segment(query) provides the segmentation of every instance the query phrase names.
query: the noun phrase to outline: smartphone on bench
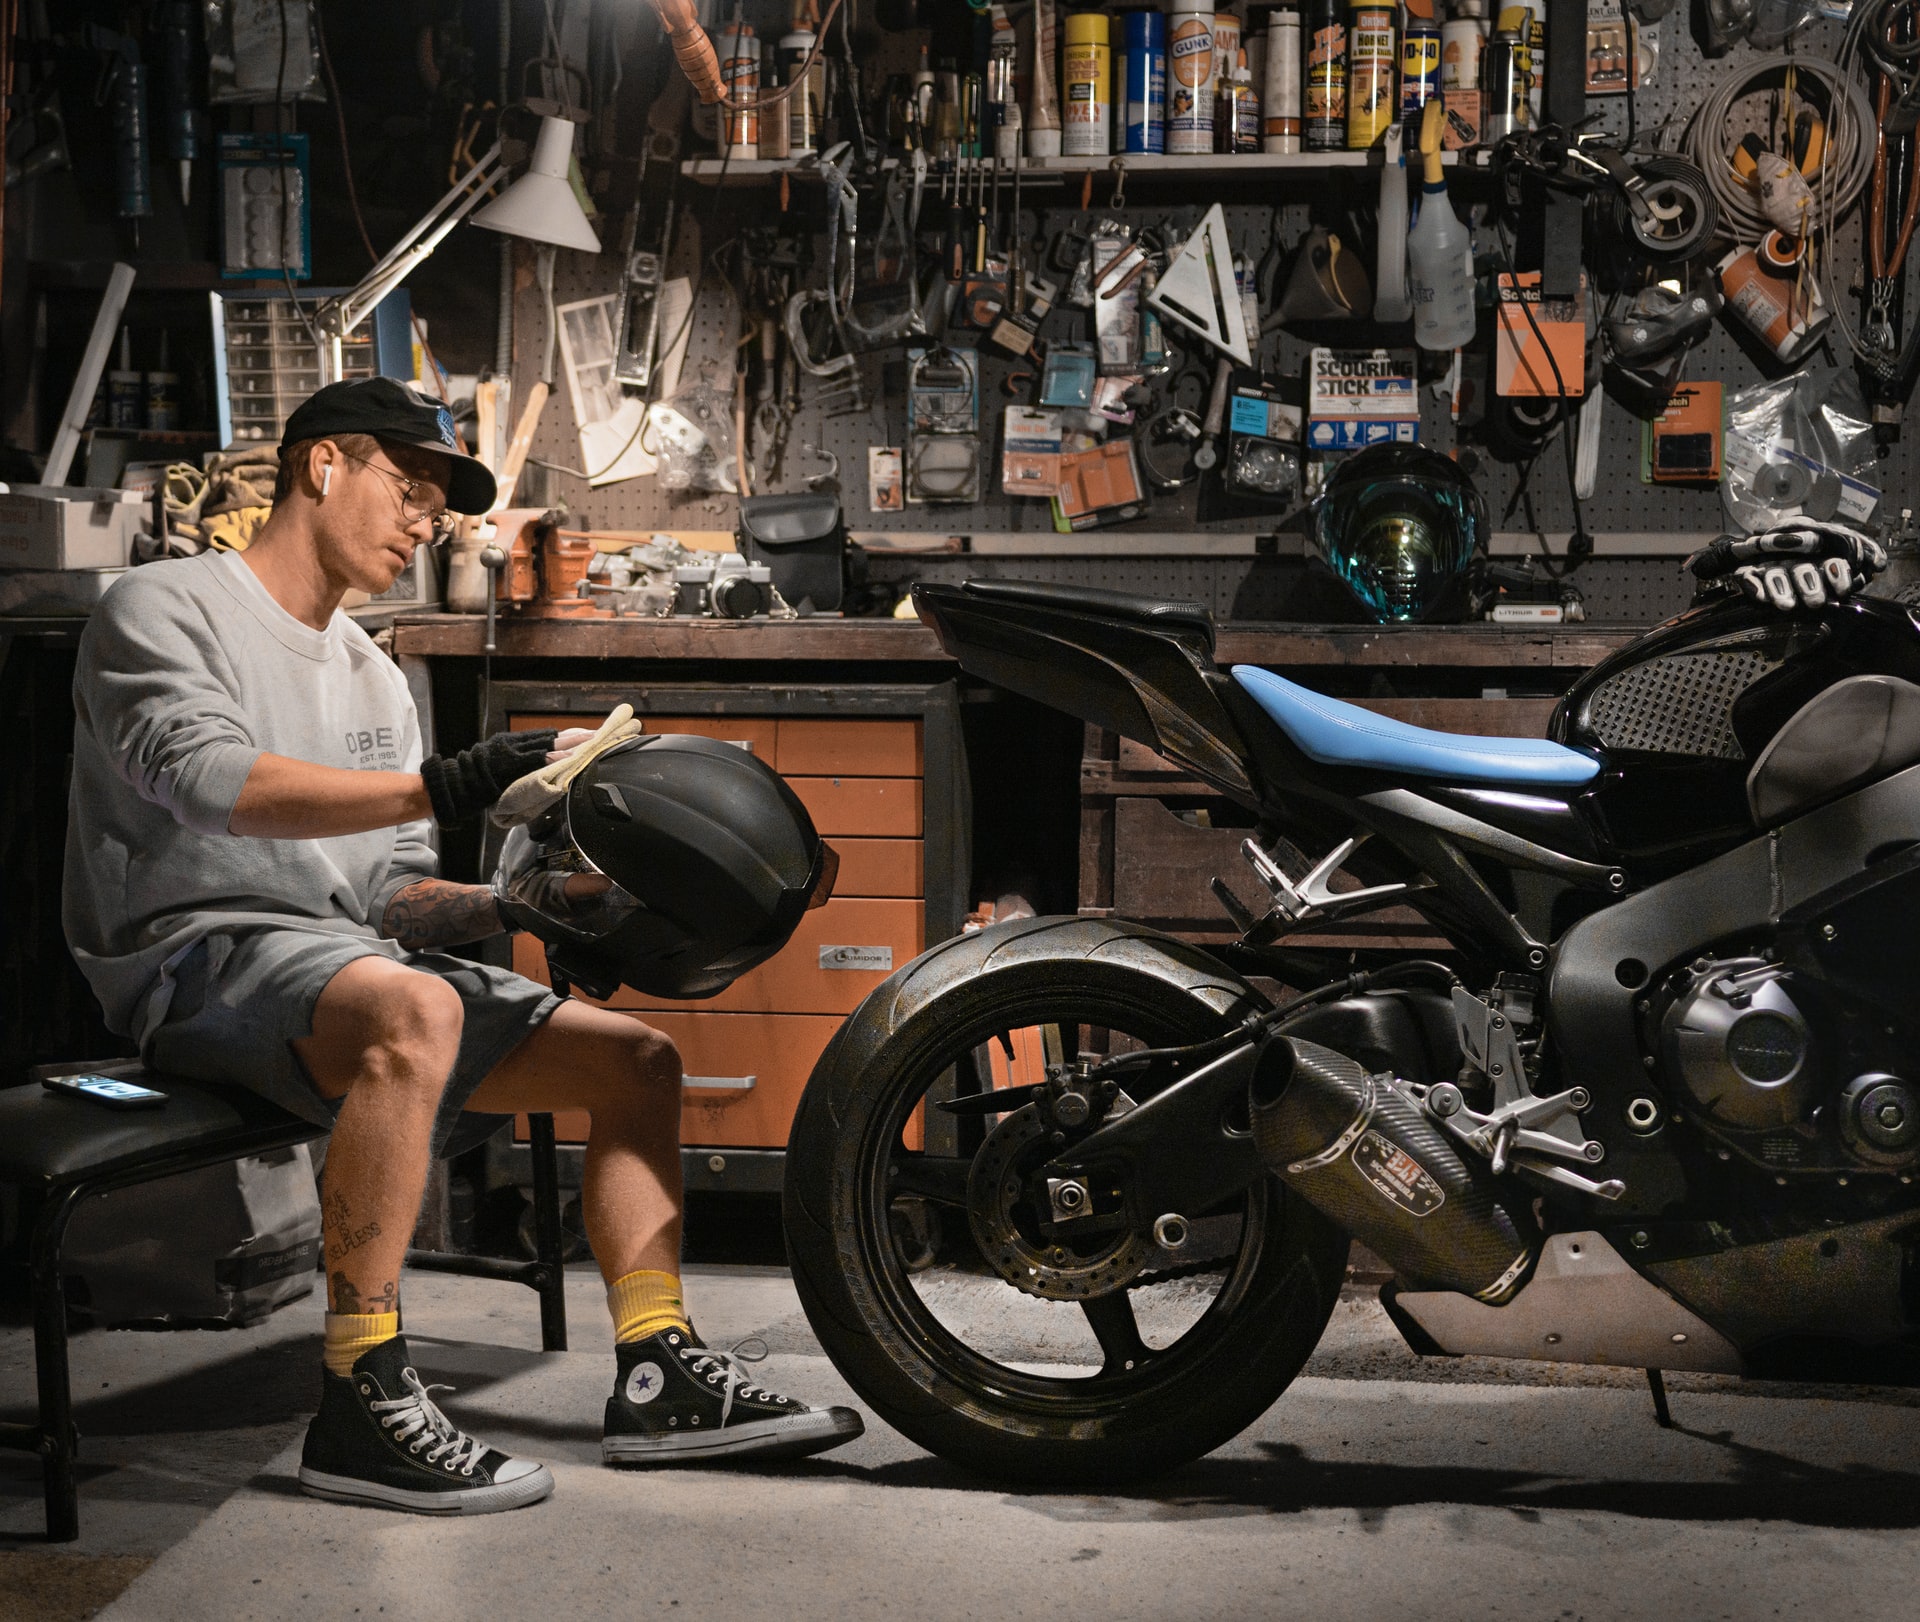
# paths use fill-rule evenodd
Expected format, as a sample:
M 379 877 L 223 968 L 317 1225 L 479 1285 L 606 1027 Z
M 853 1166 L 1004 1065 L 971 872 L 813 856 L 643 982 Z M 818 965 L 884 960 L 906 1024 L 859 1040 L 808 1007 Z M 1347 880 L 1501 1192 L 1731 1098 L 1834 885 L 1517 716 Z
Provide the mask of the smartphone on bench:
M 159 1107 L 165 1103 L 168 1094 L 126 1080 L 98 1075 L 73 1075 L 44 1078 L 43 1085 L 49 1090 L 87 1099 L 113 1109 L 138 1109 Z

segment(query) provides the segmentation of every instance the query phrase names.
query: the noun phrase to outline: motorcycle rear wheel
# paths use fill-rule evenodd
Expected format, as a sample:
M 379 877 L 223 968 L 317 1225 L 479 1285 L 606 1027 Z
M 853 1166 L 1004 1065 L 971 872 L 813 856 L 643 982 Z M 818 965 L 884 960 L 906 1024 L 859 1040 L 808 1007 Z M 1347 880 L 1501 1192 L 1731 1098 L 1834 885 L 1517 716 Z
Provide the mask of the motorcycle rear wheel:
M 1102 961 L 1082 948 L 1060 958 L 1024 955 L 997 968 L 991 948 L 891 1029 L 912 964 L 870 996 L 821 1058 L 796 1116 L 787 1158 L 784 1211 L 792 1273 L 810 1322 L 835 1366 L 881 1418 L 933 1453 L 985 1476 L 1037 1485 L 1093 1488 L 1143 1478 L 1203 1456 L 1259 1418 L 1294 1378 L 1324 1331 L 1342 1280 L 1348 1237 L 1272 1179 L 1263 1179 L 1228 1209 L 1240 1222 L 1213 1301 L 1169 1346 L 1149 1346 L 1123 1287 L 1077 1304 L 1103 1361 L 1094 1374 L 1003 1361 L 965 1341 L 929 1300 L 931 1281 L 901 1256 L 891 1212 L 895 1198 L 920 1196 L 945 1207 L 946 1230 L 968 1235 L 964 1204 L 968 1158 L 925 1155 L 907 1146 L 910 1124 L 937 1082 L 965 1072 L 969 1056 L 998 1039 L 1012 1056 L 1010 1033 L 1037 1028 L 1112 1030 L 1156 1046 L 1200 1040 L 1229 1028 L 1253 1003 L 1221 1010 L 1218 973 L 1202 991 L 1181 978 L 1202 955 L 1168 940 L 1168 964 Z M 982 1265 L 957 1281 L 974 1295 L 990 1287 L 1015 1308 L 1028 1299 Z M 1089 927 L 1080 921 L 1036 920 L 1063 930 L 1063 946 Z

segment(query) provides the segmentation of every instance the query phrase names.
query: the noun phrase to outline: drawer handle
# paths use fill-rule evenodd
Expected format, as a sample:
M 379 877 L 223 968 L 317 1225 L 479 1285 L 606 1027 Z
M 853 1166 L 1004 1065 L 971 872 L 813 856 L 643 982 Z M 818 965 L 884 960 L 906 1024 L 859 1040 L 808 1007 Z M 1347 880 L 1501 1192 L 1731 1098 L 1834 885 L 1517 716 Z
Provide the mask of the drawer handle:
M 755 1087 L 757 1076 L 751 1074 L 743 1076 L 703 1076 L 687 1075 L 683 1077 L 683 1085 L 688 1088 L 749 1091 Z
M 821 970 L 891 971 L 893 967 L 892 946 L 823 945 L 819 949 L 818 963 Z

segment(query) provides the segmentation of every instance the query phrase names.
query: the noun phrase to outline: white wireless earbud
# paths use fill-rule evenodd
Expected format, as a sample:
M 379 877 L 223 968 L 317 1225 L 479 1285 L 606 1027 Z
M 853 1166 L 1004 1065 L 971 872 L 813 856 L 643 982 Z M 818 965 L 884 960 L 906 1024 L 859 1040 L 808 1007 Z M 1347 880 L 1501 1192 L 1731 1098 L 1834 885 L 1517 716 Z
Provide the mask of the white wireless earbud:
M 334 467 L 329 463 L 323 470 L 320 493 L 324 497 L 329 493 L 331 479 Z

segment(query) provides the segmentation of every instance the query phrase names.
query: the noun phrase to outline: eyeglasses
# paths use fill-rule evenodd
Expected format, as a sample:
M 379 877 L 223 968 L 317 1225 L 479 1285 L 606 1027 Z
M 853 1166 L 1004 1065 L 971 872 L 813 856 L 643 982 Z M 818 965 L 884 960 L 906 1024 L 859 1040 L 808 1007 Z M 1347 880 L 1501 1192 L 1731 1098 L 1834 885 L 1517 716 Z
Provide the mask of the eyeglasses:
M 376 464 L 367 459 L 342 450 L 340 454 L 348 460 L 380 474 L 401 487 L 400 503 L 403 520 L 410 525 L 425 519 L 433 528 L 427 545 L 444 546 L 452 536 L 457 520 L 444 503 L 435 505 L 429 493 L 433 487 Z

